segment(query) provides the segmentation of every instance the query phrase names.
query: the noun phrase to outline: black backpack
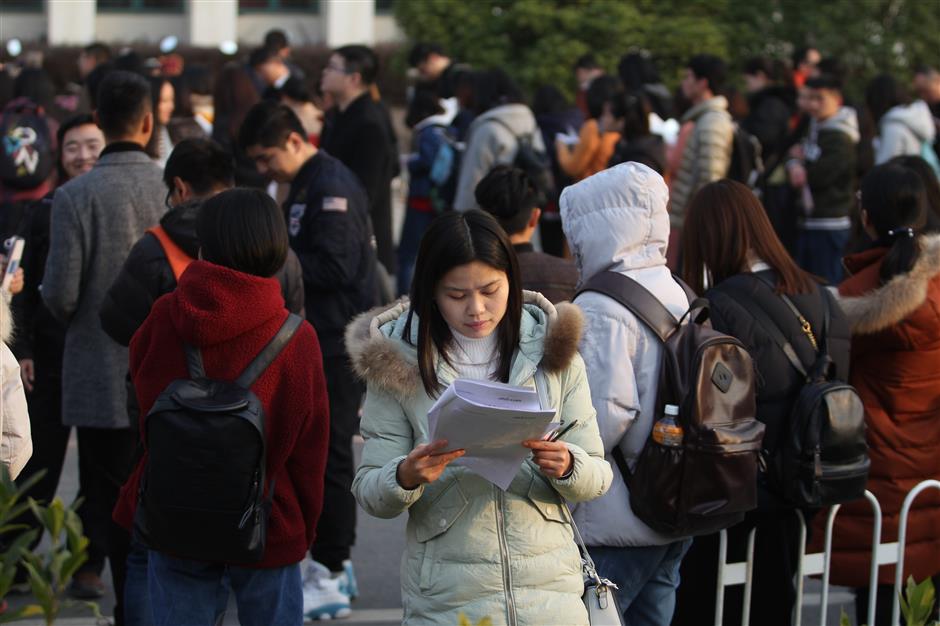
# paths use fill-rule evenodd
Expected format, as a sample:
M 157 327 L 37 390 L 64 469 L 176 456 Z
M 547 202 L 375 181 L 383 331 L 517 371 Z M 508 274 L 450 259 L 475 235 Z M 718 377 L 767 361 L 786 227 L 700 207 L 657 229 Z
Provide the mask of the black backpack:
M 665 404 L 679 406 L 675 422 L 683 431 L 681 444 L 672 446 L 660 443 L 651 435 L 631 471 L 619 446 L 614 446 L 612 454 L 629 488 L 631 509 L 642 521 L 655 530 L 675 536 L 686 536 L 710 534 L 737 523 L 758 504 L 756 488 L 760 449 L 765 427 L 756 419 L 755 369 L 747 349 L 736 339 L 713 330 L 707 322 L 707 301 L 699 298 L 680 282 L 691 300 L 689 311 L 678 321 L 658 299 L 634 280 L 616 272 L 605 272 L 590 278 L 580 291 L 595 291 L 611 297 L 632 312 L 662 340 L 664 346 L 653 426 L 663 418 Z
M 817 340 L 810 325 L 790 298 L 775 292 L 773 283 L 758 274 L 750 275 L 775 298 L 783 302 L 798 320 L 808 341 L 815 344 L 816 361 L 808 367 L 802 363 L 792 345 L 759 303 L 747 309 L 783 353 L 791 365 L 805 380 L 790 413 L 788 421 L 781 429 L 775 452 L 767 461 L 768 482 L 772 490 L 795 507 L 816 508 L 847 502 L 863 496 L 870 467 L 867 450 L 864 406 L 856 390 L 846 382 L 834 379 L 834 367 L 828 350 L 831 298 L 823 288 L 819 290 L 824 312 L 822 332 Z
M 55 158 L 52 137 L 44 109 L 26 98 L 17 98 L 9 103 L 0 115 L 0 137 L 2 137 L 2 149 L 0 149 L 0 180 L 5 186 L 16 189 L 34 189 L 48 179 L 55 165 Z
M 300 317 L 291 313 L 277 333 L 234 382 L 209 379 L 205 375 L 199 349 L 185 345 L 190 378 L 173 381 L 159 396 L 145 419 L 147 456 L 134 523 L 134 536 L 146 546 L 183 558 L 210 562 L 249 563 L 261 560 L 264 554 L 268 519 L 275 486 L 273 477 L 267 484 L 265 418 L 262 403 L 250 388 L 288 343 L 302 322 Z
M 744 184 L 753 190 L 758 192 L 764 171 L 764 165 L 760 141 L 735 122 L 734 128 L 731 159 L 727 177 L 730 179 Z
M 553 197 L 555 184 L 550 157 L 546 151 L 535 147 L 534 139 L 539 130 L 537 125 L 530 135 L 516 135 L 510 126 L 498 118 L 494 117 L 487 120 L 495 122 L 511 133 L 516 140 L 518 146 L 513 166 L 524 171 L 538 193 L 540 206 Z

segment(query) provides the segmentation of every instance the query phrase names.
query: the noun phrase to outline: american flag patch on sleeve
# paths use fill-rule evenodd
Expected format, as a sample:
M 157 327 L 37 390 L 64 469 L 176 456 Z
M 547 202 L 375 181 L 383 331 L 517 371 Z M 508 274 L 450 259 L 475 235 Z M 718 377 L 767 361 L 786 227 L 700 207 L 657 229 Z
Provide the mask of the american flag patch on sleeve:
M 323 198 L 322 211 L 347 212 L 347 198 L 343 197 L 332 197 L 328 196 Z

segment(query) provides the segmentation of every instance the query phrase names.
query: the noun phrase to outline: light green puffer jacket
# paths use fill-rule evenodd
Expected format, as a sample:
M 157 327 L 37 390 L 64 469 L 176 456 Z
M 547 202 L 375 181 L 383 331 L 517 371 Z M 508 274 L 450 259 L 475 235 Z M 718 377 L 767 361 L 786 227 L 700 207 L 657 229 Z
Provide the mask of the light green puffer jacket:
M 360 505 L 373 516 L 390 519 L 408 510 L 407 540 L 401 566 L 404 624 L 455 626 L 462 611 L 474 623 L 488 616 L 495 625 L 587 625 L 587 616 L 580 598 L 583 588 L 579 553 L 559 501 L 559 494 L 571 502 L 589 501 L 607 492 L 613 475 L 604 457 L 583 363 L 577 351 L 583 322 L 578 308 L 567 303 L 556 308 L 538 293 L 526 292 L 521 325 L 521 341 L 513 360 L 509 384 L 533 387 L 537 365 L 545 372 L 551 400 L 565 425 L 574 419 L 580 423 L 564 436 L 574 460 L 573 473 L 565 480 L 552 480 L 541 474 L 531 460 L 527 460 L 506 492 L 460 466 L 450 465 L 438 480 L 409 492 L 396 483 L 396 467 L 417 444 L 428 442 L 427 413 L 434 401 L 422 388 L 414 347 L 403 340 L 407 301 L 382 312 L 369 312 L 356 319 L 347 330 L 347 347 L 356 371 L 369 386 L 360 427 L 366 444 L 352 489 Z M 446 386 L 456 374 L 440 358 L 436 375 Z

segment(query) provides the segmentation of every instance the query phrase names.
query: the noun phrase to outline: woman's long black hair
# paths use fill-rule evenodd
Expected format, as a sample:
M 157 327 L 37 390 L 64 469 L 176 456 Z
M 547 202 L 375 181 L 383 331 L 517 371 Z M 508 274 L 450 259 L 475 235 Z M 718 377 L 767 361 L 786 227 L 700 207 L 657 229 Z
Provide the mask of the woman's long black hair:
M 441 386 L 435 371 L 435 355 L 439 355 L 449 364 L 448 349 L 453 340 L 451 330 L 438 309 L 435 299 L 436 291 L 441 279 L 454 268 L 476 261 L 506 273 L 509 289 L 506 313 L 496 329 L 499 364 L 497 371 L 499 381 L 508 382 L 513 353 L 519 341 L 522 306 L 522 289 L 517 257 L 507 236 L 494 218 L 483 211 L 473 210 L 463 213 L 453 212 L 443 214 L 432 223 L 421 240 L 410 295 L 411 302 L 404 333 L 406 340 L 411 342 L 413 316 L 418 315 L 417 348 L 419 370 L 425 390 L 432 397 L 439 395 Z
M 926 204 L 926 192 L 920 177 L 913 171 L 895 163 L 888 163 L 874 167 L 863 180 L 861 186 L 861 208 L 867 213 L 869 221 L 877 233 L 876 245 L 890 248 L 883 261 L 880 273 L 881 284 L 887 283 L 892 277 L 910 271 L 916 262 L 920 252 L 918 241 L 915 236 L 925 222 Z

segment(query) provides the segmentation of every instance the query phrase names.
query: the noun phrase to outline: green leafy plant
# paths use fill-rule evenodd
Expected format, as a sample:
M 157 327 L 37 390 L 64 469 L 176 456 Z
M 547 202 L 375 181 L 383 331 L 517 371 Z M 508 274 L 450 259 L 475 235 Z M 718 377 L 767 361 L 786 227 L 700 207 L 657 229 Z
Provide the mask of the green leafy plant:
M 938 622 L 931 619 L 935 600 L 935 590 L 932 580 L 928 578 L 917 584 L 912 576 L 908 577 L 904 594 L 900 594 L 900 611 L 905 621 L 908 626 L 937 626 Z
M 904 592 L 899 594 L 901 615 L 908 626 L 940 626 L 940 622 L 931 619 L 935 600 L 935 590 L 931 577 L 917 584 L 912 576 L 909 576 Z M 849 617 L 843 608 L 840 619 L 840 626 L 852 626 Z
M 67 508 L 58 497 L 47 506 L 43 506 L 30 497 L 23 503 L 24 495 L 43 475 L 38 473 L 19 485 L 11 480 L 5 467 L 0 466 L 0 536 L 26 530 L 26 526 L 13 521 L 30 511 L 49 535 L 50 547 L 42 552 L 32 552 L 29 547 L 40 531 L 30 530 L 19 533 L 3 552 L 0 568 L 0 598 L 4 597 L 12 585 L 18 565 L 25 570 L 29 578 L 29 586 L 35 602 L 0 615 L 0 623 L 6 623 L 29 617 L 41 616 L 47 625 L 53 624 L 63 608 L 70 606 L 84 606 L 90 609 L 97 619 L 101 617 L 97 604 L 89 602 L 79 602 L 66 598 L 66 590 L 74 574 L 87 559 L 88 538 L 83 535 L 81 522 L 75 510 L 80 501 Z

